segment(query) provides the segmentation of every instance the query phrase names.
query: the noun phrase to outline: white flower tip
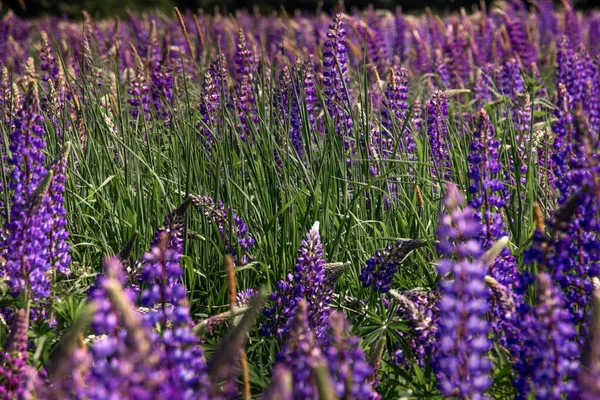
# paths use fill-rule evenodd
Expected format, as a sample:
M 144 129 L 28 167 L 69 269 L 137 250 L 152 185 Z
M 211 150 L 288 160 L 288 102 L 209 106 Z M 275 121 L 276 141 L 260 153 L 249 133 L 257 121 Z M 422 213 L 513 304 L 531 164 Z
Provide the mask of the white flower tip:
M 320 225 L 319 221 L 315 221 L 312 227 L 311 226 L 311 231 L 314 231 L 319 232 L 319 229 Z

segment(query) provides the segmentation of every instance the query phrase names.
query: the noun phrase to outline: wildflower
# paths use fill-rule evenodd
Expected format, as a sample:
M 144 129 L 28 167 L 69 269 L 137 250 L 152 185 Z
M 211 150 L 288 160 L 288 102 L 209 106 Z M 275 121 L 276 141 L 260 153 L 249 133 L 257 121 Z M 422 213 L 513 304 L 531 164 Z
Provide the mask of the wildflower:
M 488 339 L 488 324 L 484 317 L 488 310 L 489 294 L 484 282 L 485 268 L 480 258 L 483 252 L 476 239 L 480 232 L 480 224 L 476 221 L 473 211 L 470 207 L 460 208 L 465 199 L 455 186 L 449 184 L 444 202 L 449 213 L 442 216 L 438 231 L 440 242 L 439 248 L 441 253 L 447 256 L 456 254 L 459 260 L 443 259 L 439 261 L 439 272 L 442 277 L 450 273 L 454 276 L 454 280 L 444 279 L 441 284 L 443 295 L 439 303 L 440 312 L 438 333 L 439 353 L 436 369 L 439 388 L 443 396 L 451 396 L 463 399 L 471 399 L 482 398 L 491 384 L 489 373 L 491 366 L 486 354 L 490 347 Z

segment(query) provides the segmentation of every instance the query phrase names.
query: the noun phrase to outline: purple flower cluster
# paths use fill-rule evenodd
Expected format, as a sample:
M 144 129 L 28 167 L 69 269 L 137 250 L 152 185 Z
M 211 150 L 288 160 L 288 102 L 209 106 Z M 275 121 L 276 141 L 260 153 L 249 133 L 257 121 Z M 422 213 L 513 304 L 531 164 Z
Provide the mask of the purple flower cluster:
M 468 157 L 470 170 L 468 176 L 471 182 L 469 191 L 473 196 L 469 204 L 475 211 L 475 217 L 481 226 L 479 242 L 483 249 L 487 250 L 500 238 L 507 235 L 505 231 L 501 210 L 505 204 L 503 197 L 504 183 L 499 179 L 502 166 L 499 160 L 498 150 L 501 144 L 495 137 L 495 130 L 485 110 L 480 109 L 478 126 L 473 135 L 473 140 L 470 147 L 471 152 Z M 500 283 L 512 289 L 517 279 L 517 262 L 508 250 L 504 249 L 499 257 L 490 265 L 490 275 Z
M 559 399 L 567 395 L 573 395 L 576 391 L 574 379 L 578 366 L 578 346 L 576 342 L 577 332 L 569 312 L 565 307 L 565 302 L 559 289 L 555 287 L 549 274 L 545 273 L 540 273 L 537 278 L 538 288 L 537 304 L 533 310 L 532 317 L 522 319 L 520 328 L 526 345 L 522 347 L 522 352 L 517 359 L 516 368 L 519 374 L 515 384 L 519 392 L 519 398 L 525 399 L 534 386 L 537 399 Z
M 15 317 L 9 338 L 0 352 L 0 398 L 9 399 L 26 398 L 31 395 L 27 390 L 28 371 L 31 368 L 27 363 L 28 358 L 27 345 L 28 316 L 25 310 L 19 310 Z
M 433 176 L 443 180 L 450 180 L 451 176 L 451 165 L 449 152 L 447 124 L 448 126 L 448 102 L 447 97 L 439 91 L 434 94 L 427 107 L 428 117 L 428 124 L 427 131 L 432 159 L 434 163 L 432 170 Z
M 248 45 L 245 34 L 241 29 L 238 33 L 238 39 L 237 50 L 235 59 L 237 76 L 237 81 L 234 99 L 234 104 L 238 113 L 240 124 L 238 128 L 240 132 L 240 137 L 244 142 L 251 131 L 250 122 L 257 124 L 259 120 L 256 105 L 255 92 L 255 74 L 254 57 L 252 51 Z
M 370 399 L 377 399 L 381 397 L 373 390 L 369 381 L 372 372 L 372 368 L 365 359 L 365 355 L 359 344 L 359 338 L 348 334 L 349 326 L 342 312 L 337 311 L 331 314 L 329 322 L 329 330 L 326 341 L 323 346 L 323 355 L 329 368 L 336 393 L 339 398 Z
M 138 61 L 135 69 L 129 69 L 129 86 L 128 91 L 129 97 L 128 102 L 130 106 L 130 115 L 136 120 L 141 112 L 141 118 L 146 121 L 152 121 L 151 106 L 150 107 L 151 101 L 150 88 L 146 81 L 145 71 L 144 66 L 141 61 Z
M 448 184 L 446 188 L 447 192 L 444 202 L 449 213 L 442 216 L 438 231 L 440 253 L 449 256 L 455 253 L 459 260 L 443 259 L 439 260 L 439 274 L 445 277 L 441 284 L 443 295 L 439 303 L 440 311 L 438 333 L 439 353 L 436 363 L 436 371 L 438 379 L 438 386 L 442 395 L 464 399 L 480 399 L 485 397 L 485 393 L 491 385 L 490 372 L 491 364 L 486 355 L 491 346 L 488 337 L 489 326 L 485 318 L 489 305 L 489 294 L 484 281 L 486 269 L 481 259 L 482 251 L 477 239 L 480 233 L 480 225 L 476 220 L 471 207 L 461 208 L 465 198 L 454 185 Z M 454 280 L 450 280 L 450 276 L 454 276 Z
M 400 365 L 409 366 L 412 359 L 422 368 L 426 366 L 428 362 L 432 360 L 435 355 L 436 348 L 435 343 L 438 327 L 437 321 L 439 316 L 439 301 L 441 293 L 437 291 L 428 291 L 412 290 L 399 293 L 394 291 L 390 292 L 394 300 L 398 303 L 399 307 L 398 313 L 400 318 L 408 323 L 410 329 L 409 333 L 401 333 L 406 343 L 409 353 L 402 349 L 398 350 L 394 355 L 396 363 Z
M 251 250 L 254 245 L 255 241 L 249 234 L 249 230 L 248 226 L 241 217 L 240 217 L 228 207 L 227 208 L 220 199 L 215 203 L 213 199 L 207 196 L 191 196 L 193 206 L 210 220 L 210 222 L 215 224 L 225 245 L 226 250 L 235 256 L 238 262 L 243 265 L 248 263 L 252 259 Z M 232 232 L 237 238 L 237 246 L 231 240 Z M 242 253 L 238 255 L 238 251 L 238 245 Z
M 301 300 L 305 299 L 307 303 L 309 325 L 319 343 L 325 338 L 327 322 L 330 312 L 329 304 L 331 301 L 329 288 L 325 286 L 325 273 L 323 253 L 323 246 L 321 242 L 319 231 L 319 225 L 317 221 L 303 239 L 298 255 L 293 275 L 289 274 L 286 280 L 278 282 L 276 291 L 271 294 L 271 299 L 273 306 L 264 310 L 264 315 L 271 320 L 260 329 L 263 335 L 270 336 L 274 334 L 277 338 L 283 338 L 289 331 L 291 322 Z
M 343 138 L 344 147 L 346 154 L 347 162 L 349 162 L 351 153 L 355 152 L 355 139 L 352 137 L 353 133 L 353 122 L 352 117 L 348 111 L 351 101 L 352 96 L 347 75 L 347 61 L 346 32 L 342 15 L 338 13 L 329 28 L 323 54 L 323 75 L 324 93 L 326 97 L 326 108 L 335 125 L 336 132 Z
M 370 258 L 362 269 L 359 277 L 364 287 L 372 287 L 380 292 L 384 293 L 390 290 L 390 285 L 400 265 L 409 253 L 418 248 L 425 246 L 425 242 L 418 240 L 407 240 L 403 241 L 397 241 L 394 245 L 390 244 L 383 250 L 378 250 L 373 257 Z

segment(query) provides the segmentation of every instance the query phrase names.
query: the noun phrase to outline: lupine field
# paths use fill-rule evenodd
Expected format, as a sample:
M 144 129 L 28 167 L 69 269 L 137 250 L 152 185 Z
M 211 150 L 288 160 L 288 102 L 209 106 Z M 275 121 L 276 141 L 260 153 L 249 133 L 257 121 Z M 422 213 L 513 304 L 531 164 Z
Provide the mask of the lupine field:
M 0 250 L 0 399 L 430 399 L 600 399 L 600 12 L 577 12 L 567 0 L 556 6 L 549 0 L 527 3 L 514 0 L 447 15 L 370 10 L 261 15 L 255 14 L 129 13 L 126 18 L 98 20 L 85 13 L 80 21 L 52 18 L 24 21 L 9 13 L 0 20 L 1 243 Z

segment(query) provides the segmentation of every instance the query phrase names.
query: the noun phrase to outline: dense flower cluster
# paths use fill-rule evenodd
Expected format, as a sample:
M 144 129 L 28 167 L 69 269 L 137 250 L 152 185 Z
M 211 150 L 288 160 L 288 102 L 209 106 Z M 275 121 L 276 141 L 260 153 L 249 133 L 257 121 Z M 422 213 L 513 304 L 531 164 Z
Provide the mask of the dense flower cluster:
M 319 229 L 319 223 L 316 221 L 303 240 L 299 250 L 293 274 L 288 274 L 287 279 L 277 283 L 277 291 L 271 294 L 272 307 L 266 308 L 263 314 L 272 320 L 263 326 L 262 330 L 263 334 L 269 336 L 274 334 L 279 338 L 285 337 L 291 329 L 290 325 L 300 301 L 305 299 L 307 304 L 309 326 L 315 336 L 316 340 L 320 342 L 324 339 L 330 311 L 329 305 L 331 301 L 329 288 L 325 285 L 325 263 Z
M 443 259 L 439 261 L 439 271 L 441 276 L 454 275 L 454 281 L 447 278 L 441 284 L 443 295 L 439 303 L 440 312 L 439 321 L 439 354 L 436 367 L 440 391 L 443 395 L 466 399 L 482 398 L 491 384 L 489 373 L 492 365 L 486 355 L 491 346 L 487 338 L 489 327 L 484 318 L 487 311 L 489 294 L 484 282 L 485 268 L 481 260 L 482 250 L 476 239 L 479 234 L 480 226 L 476 220 L 471 207 L 461 208 L 465 199 L 455 186 L 449 184 L 444 202 L 449 214 L 442 216 L 438 231 L 440 242 L 439 247 L 442 254 L 449 256 L 455 253 L 459 260 Z
M 392 280 L 402 262 L 410 252 L 425 245 L 425 242 L 417 240 L 407 240 L 405 241 L 399 241 L 394 244 L 390 244 L 383 250 L 377 251 L 375 255 L 368 260 L 365 266 L 361 269 L 360 279 L 364 287 L 372 287 L 383 293 L 389 291 Z
M 255 241 L 249 234 L 249 229 L 245 221 L 229 208 L 225 206 L 221 200 L 215 201 L 211 198 L 207 196 L 191 196 L 192 205 L 209 219 L 211 223 L 215 224 L 224 243 L 227 251 L 235 255 L 237 259 L 241 264 L 245 264 L 252 259 L 251 250 L 254 245 Z M 237 239 L 237 245 L 231 239 L 231 234 L 234 234 Z M 241 249 L 241 253 L 239 256 L 237 246 Z
M 556 8 L 551 0 L 528 3 L 509 1 L 455 14 L 410 14 L 370 9 L 333 15 L 304 13 L 263 15 L 241 11 L 231 16 L 174 12 L 177 18 L 154 12 L 98 21 L 83 12 L 84 23 L 53 17 L 25 21 L 7 11 L 0 19 L 0 120 L 2 176 L 0 187 L 0 398 L 76 399 L 216 399 L 261 397 L 266 399 L 373 398 L 410 395 L 478 400 L 489 397 L 597 399 L 600 392 L 600 209 L 600 11 L 578 12 L 569 0 Z M 211 195 L 190 197 L 165 217 L 151 239 L 148 225 L 183 188 Z M 128 243 L 99 267 L 102 252 L 110 254 L 123 234 L 132 234 Z M 316 222 L 302 239 L 297 229 L 318 218 L 325 229 Z M 387 241 L 371 258 L 365 253 Z M 201 214 L 187 214 L 190 204 Z M 252 329 L 259 314 L 261 329 Z

